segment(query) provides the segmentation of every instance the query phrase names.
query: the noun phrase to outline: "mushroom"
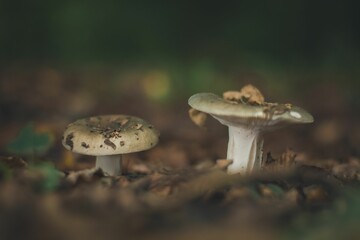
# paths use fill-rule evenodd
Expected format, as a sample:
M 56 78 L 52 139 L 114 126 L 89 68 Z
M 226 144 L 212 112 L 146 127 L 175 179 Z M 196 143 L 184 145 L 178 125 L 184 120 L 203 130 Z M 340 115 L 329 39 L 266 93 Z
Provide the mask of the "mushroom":
M 227 169 L 229 174 L 242 173 L 247 173 L 253 170 L 261 168 L 262 162 L 262 149 L 263 143 L 262 132 L 287 125 L 299 123 L 309 123 L 313 122 L 313 117 L 306 111 L 301 108 L 288 104 L 266 103 L 265 102 L 259 105 L 239 102 L 229 101 L 222 98 L 212 93 L 199 93 L 190 97 L 188 101 L 189 105 L 196 110 L 210 114 L 221 123 L 229 127 L 229 139 L 227 151 L 227 159 L 234 161 Z
M 159 133 L 153 126 L 141 119 L 136 117 L 124 115 L 104 115 L 78 120 L 68 125 L 63 135 L 62 143 L 64 147 L 70 151 L 86 155 L 96 156 L 96 168 L 100 168 L 107 174 L 111 176 L 121 175 L 121 162 L 122 154 L 136 152 L 146 150 L 155 146 L 158 141 Z

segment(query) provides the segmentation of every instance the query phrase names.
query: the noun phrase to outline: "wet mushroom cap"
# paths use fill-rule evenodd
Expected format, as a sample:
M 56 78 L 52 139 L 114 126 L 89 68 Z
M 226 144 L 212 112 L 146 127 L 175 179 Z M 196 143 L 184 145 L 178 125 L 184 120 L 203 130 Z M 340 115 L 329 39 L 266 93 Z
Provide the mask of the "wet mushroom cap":
M 259 105 L 253 105 L 229 101 L 222 98 L 212 93 L 199 93 L 190 97 L 188 102 L 191 107 L 195 109 L 212 115 L 229 123 L 236 123 L 257 126 L 269 126 L 284 125 L 294 123 L 309 123 L 313 122 L 313 117 L 306 111 L 300 107 L 292 106 L 288 104 L 266 103 Z
M 64 133 L 62 141 L 65 148 L 74 152 L 82 154 L 95 156 L 114 155 L 136 152 L 146 150 L 152 148 L 158 143 L 159 133 L 152 125 L 141 119 L 136 117 L 124 115 L 105 115 L 82 119 L 74 122 L 68 125 Z

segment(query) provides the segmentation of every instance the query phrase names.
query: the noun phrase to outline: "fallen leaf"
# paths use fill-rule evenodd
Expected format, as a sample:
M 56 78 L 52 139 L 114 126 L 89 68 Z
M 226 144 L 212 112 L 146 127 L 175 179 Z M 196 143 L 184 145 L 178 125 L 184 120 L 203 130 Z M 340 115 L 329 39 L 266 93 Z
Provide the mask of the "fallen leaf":
M 327 200 L 328 198 L 328 194 L 322 186 L 316 185 L 310 185 L 312 186 L 305 187 L 303 190 L 306 196 L 306 201 L 309 203 L 321 203 Z
M 74 184 L 80 179 L 87 181 L 91 181 L 94 177 L 103 177 L 104 175 L 104 174 L 101 169 L 97 168 L 93 168 L 91 169 L 87 169 L 79 171 L 72 171 L 66 176 L 66 180 Z
M 189 110 L 189 116 L 193 123 L 194 122 L 197 126 L 201 127 L 204 127 L 207 117 L 207 114 L 204 113 L 195 109 L 191 108 Z
M 9 143 L 7 147 L 10 152 L 16 154 L 28 156 L 37 155 L 42 155 L 46 153 L 50 148 L 53 144 L 53 140 L 50 135 L 51 134 L 46 133 L 42 133 L 35 131 L 33 124 L 30 123 L 23 128 L 12 142 Z
M 259 90 L 257 88 L 250 84 L 243 86 L 239 92 L 237 91 L 228 91 L 223 93 L 223 97 L 225 100 L 237 102 L 241 102 L 249 104 L 259 105 L 263 104 L 265 100 L 263 96 Z
M 220 159 L 216 160 L 216 163 L 215 168 L 220 168 L 218 169 L 226 170 L 228 166 L 232 164 L 233 162 L 232 160 L 224 159 Z

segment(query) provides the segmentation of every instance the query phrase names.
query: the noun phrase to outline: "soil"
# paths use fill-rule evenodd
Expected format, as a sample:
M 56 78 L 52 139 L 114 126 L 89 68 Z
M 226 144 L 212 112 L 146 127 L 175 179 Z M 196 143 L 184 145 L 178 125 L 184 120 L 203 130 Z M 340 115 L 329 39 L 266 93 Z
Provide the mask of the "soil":
M 5 83 L 9 91 L 0 89 L 0 106 L 2 110 L 0 121 L 0 235 L 2 239 L 224 239 L 355 239 L 359 236 L 360 196 L 360 133 L 359 116 L 350 111 L 352 103 L 344 100 L 330 106 L 326 103 L 319 104 L 318 94 L 326 91 L 327 85 L 315 85 L 309 93 L 295 99 L 287 99 L 303 106 L 315 116 L 315 124 L 285 128 L 265 134 L 264 165 L 262 169 L 246 175 L 228 175 L 225 168 L 232 162 L 225 159 L 227 143 L 227 129 L 211 118 L 205 122 L 200 117 L 201 128 L 192 123 L 188 115 L 187 96 L 180 95 L 175 99 L 169 99 L 166 103 L 149 100 L 135 82 L 114 86 L 110 89 L 97 88 L 96 79 L 87 83 L 79 78 L 74 80 L 65 73 L 60 73 L 53 90 L 51 84 L 39 87 L 35 79 L 33 83 L 35 95 L 25 90 L 20 98 L 14 98 L 14 89 L 26 89 L 26 80 Z M 61 144 L 61 136 L 68 124 L 80 118 L 106 114 L 123 114 L 137 116 L 146 120 L 161 132 L 160 142 L 150 150 L 123 156 L 123 175 L 110 178 L 100 170 L 93 169 L 95 162 L 94 157 L 68 153 Z M 26 155 L 7 151 L 7 145 L 28 122 L 33 122 L 37 132 L 50 134 L 55 140 L 51 148 L 43 154 Z M 344 92 L 332 90 L 332 99 L 345 99 Z M 72 142 L 70 134 L 65 141 L 71 148 Z

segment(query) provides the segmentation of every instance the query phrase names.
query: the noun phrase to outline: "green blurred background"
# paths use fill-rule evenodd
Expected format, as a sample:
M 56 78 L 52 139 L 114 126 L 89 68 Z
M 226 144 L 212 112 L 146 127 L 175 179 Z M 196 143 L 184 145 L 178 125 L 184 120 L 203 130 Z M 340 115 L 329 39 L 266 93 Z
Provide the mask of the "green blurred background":
M 197 91 L 215 89 L 219 91 L 232 87 L 240 88 L 243 82 L 258 84 L 265 88 L 265 92 L 272 92 L 285 98 L 293 94 L 300 95 L 316 84 L 332 84 L 349 98 L 350 103 L 360 106 L 358 95 L 360 70 L 360 28 L 359 1 L 316 0 L 238 1 L 154 1 L 75 0 L 54 1 L 40 0 L 24 1 L 1 1 L 0 6 L 0 60 L 2 69 L 21 65 L 38 64 L 63 69 L 78 69 L 84 67 L 88 69 L 155 69 L 165 75 L 175 89 L 174 94 L 188 94 Z M 101 81 L 113 81 L 105 76 Z

